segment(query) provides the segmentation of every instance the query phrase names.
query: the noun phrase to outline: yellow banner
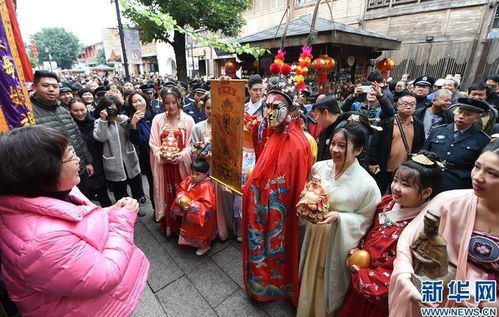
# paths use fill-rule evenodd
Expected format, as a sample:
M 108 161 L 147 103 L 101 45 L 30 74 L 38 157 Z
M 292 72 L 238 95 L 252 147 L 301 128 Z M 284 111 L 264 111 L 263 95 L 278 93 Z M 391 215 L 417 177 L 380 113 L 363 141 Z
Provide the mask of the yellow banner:
M 223 83 L 217 80 L 211 80 L 212 122 L 212 159 L 211 174 L 213 179 L 218 182 L 236 192 L 241 193 L 243 126 L 245 95 L 245 86 L 246 80 L 233 80 Z

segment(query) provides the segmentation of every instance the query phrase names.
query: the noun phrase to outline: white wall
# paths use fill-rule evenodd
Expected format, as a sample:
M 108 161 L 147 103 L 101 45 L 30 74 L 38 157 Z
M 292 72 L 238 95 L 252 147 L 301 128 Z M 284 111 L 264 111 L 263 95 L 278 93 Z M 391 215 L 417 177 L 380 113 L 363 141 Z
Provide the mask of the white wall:
M 176 74 L 176 69 L 172 69 L 173 64 L 172 61 L 175 61 L 175 54 L 174 50 L 172 46 L 167 43 L 159 42 L 156 44 L 157 48 L 157 58 L 158 62 L 159 72 L 161 76 L 167 75 Z M 176 66 L 176 61 L 175 64 Z

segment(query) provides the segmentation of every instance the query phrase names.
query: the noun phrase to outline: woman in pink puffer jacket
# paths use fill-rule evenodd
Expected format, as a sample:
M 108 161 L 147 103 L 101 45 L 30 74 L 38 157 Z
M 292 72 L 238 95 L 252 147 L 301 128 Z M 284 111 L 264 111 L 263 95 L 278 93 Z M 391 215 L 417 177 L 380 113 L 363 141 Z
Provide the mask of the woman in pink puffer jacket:
M 79 159 L 63 134 L 57 130 L 34 126 L 16 129 L 0 137 L 0 245 L 2 261 L 2 272 L 9 295 L 16 304 L 22 316 L 127 316 L 132 315 L 146 284 L 150 262 L 133 243 L 134 225 L 139 204 L 127 196 L 108 208 L 102 208 L 94 204 L 81 194 L 76 185 L 79 181 Z

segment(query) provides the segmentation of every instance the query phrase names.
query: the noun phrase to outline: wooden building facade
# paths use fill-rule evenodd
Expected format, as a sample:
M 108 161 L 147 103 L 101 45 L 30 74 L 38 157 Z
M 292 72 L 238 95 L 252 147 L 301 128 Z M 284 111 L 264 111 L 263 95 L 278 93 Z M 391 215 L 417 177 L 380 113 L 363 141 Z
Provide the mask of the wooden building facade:
M 490 74 L 499 72 L 499 8 L 498 1 L 492 0 L 366 0 L 367 4 L 363 18 L 363 28 L 375 32 L 397 38 L 403 42 L 400 50 L 384 52 L 384 56 L 392 58 L 397 65 L 390 75 L 396 79 L 407 73 L 413 78 L 423 75 L 427 75 L 437 78 L 443 78 L 448 74 L 461 74 L 463 81 L 461 87 L 466 88 L 478 79 L 483 79 Z

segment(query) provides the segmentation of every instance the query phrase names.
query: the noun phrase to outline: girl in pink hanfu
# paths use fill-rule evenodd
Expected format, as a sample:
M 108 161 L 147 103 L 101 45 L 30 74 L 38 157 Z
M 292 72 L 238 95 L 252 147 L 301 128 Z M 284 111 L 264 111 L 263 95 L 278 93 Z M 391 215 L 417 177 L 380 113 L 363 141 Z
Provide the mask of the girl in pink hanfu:
M 182 222 L 178 244 L 192 246 L 198 248 L 196 254 L 200 256 L 206 253 L 210 248 L 211 241 L 217 236 L 217 218 L 215 208 L 216 204 L 215 197 L 214 186 L 208 175 L 209 169 L 209 165 L 205 159 L 197 159 L 192 162 L 191 168 L 192 170 L 192 175 L 188 177 L 179 185 L 174 203 L 172 207 L 172 214 L 182 217 Z
M 173 232 L 179 232 L 179 223 L 177 216 L 171 217 L 170 209 L 175 198 L 177 186 L 190 174 L 192 133 L 194 128 L 194 122 L 193 118 L 182 111 L 182 96 L 180 90 L 175 87 L 165 87 L 160 92 L 165 112 L 155 116 L 152 123 L 149 145 L 151 150 L 150 158 L 153 177 L 154 187 L 155 216 L 157 222 L 164 218 L 161 222 L 161 228 L 168 236 Z
M 422 213 L 411 222 L 400 237 L 397 247 L 397 257 L 394 263 L 394 267 L 389 290 L 389 304 L 390 316 L 394 317 L 403 316 L 421 316 L 420 308 L 425 306 L 442 307 L 494 307 L 499 310 L 499 302 L 492 303 L 482 300 L 476 303 L 475 282 L 485 280 L 496 281 L 499 286 L 499 217 L 499 186 L 499 141 L 495 140 L 486 146 L 474 165 L 471 174 L 473 189 L 454 190 L 443 192 L 432 200 L 425 209 L 433 211 L 440 214 L 439 234 L 446 240 L 449 262 L 457 265 L 455 280 L 470 281 L 468 288 L 470 299 L 465 299 L 459 303 L 447 298 L 447 291 L 443 295 L 443 302 L 436 304 L 422 304 L 422 296 L 411 282 L 411 275 L 414 271 L 412 264 L 411 245 L 418 237 L 424 226 L 424 219 L 425 213 Z

